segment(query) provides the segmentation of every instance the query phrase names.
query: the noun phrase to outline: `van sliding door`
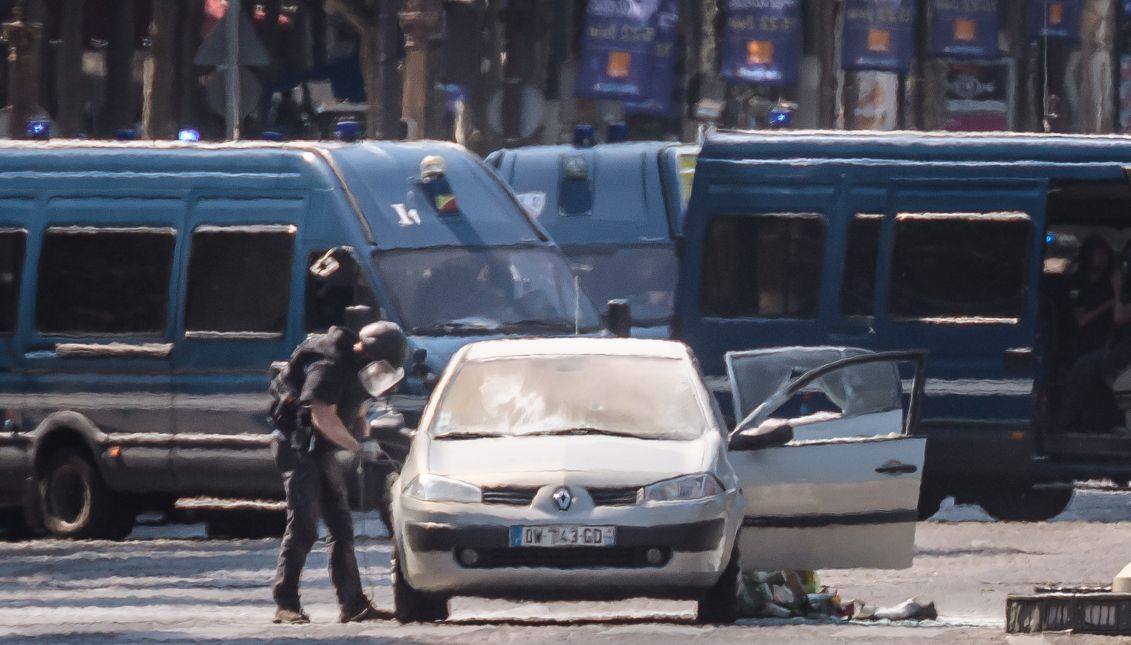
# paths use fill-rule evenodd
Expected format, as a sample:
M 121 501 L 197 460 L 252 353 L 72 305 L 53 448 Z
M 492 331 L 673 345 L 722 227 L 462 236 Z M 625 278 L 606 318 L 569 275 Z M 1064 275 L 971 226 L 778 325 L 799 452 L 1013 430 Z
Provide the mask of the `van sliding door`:
M 1032 395 L 1037 366 L 1033 354 L 1038 324 L 1037 299 L 1044 239 L 1047 182 L 965 179 L 958 181 L 896 182 L 890 191 L 879 242 L 878 286 L 875 305 L 877 337 L 882 348 L 929 348 L 923 426 L 946 433 L 976 431 L 978 440 L 1005 446 L 1011 463 L 1000 462 L 1002 450 L 984 451 L 985 463 L 962 463 L 963 472 L 997 477 L 1022 476 L 1031 455 L 1032 433 L 1027 431 L 1033 410 Z M 952 456 L 966 460 L 970 454 Z

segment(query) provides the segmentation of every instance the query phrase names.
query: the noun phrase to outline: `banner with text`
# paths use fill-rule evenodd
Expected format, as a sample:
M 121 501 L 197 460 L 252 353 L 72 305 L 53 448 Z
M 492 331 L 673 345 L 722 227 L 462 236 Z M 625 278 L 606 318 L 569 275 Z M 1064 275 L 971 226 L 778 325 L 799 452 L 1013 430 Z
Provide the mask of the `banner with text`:
M 1029 40 L 1036 40 L 1046 38 L 1072 40 L 1078 40 L 1080 36 L 1081 0 L 1029 0 L 1028 12 L 1029 20 Z
M 796 85 L 801 51 L 801 0 L 724 0 L 724 30 L 722 48 L 722 76 L 728 81 L 791 86 Z
M 842 67 L 848 70 L 869 70 L 905 73 L 909 70 L 914 53 L 914 38 L 917 4 L 915 0 L 845 0 Z
M 1001 57 L 998 39 L 999 23 L 999 13 L 998 0 L 932 0 L 929 4 L 929 21 L 930 36 L 928 54 L 939 57 L 988 59 Z
M 590 0 L 587 8 L 585 28 L 582 38 L 582 50 L 575 92 L 577 96 L 587 98 L 635 101 L 648 99 L 654 67 L 660 0 Z

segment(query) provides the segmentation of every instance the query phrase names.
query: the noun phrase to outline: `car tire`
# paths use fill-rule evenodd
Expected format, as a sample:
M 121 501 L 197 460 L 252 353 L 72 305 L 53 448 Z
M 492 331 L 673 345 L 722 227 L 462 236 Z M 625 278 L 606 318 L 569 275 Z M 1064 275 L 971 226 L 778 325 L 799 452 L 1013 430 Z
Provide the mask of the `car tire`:
M 391 563 L 391 573 L 394 601 L 394 614 L 397 621 L 402 623 L 425 622 L 437 622 L 447 619 L 449 614 L 447 598 L 421 592 L 411 586 L 400 571 L 401 555 L 395 547 Z
M 1004 521 L 1037 522 L 1049 520 L 1062 513 L 1071 501 L 1074 491 L 1072 487 L 1068 486 L 1061 488 L 1035 488 L 1030 484 L 1006 484 L 998 487 L 988 488 L 979 495 L 978 503 L 987 513 L 996 519 Z
M 741 574 L 737 549 L 732 554 L 730 560 L 717 581 L 698 601 L 697 608 L 697 622 L 704 624 L 732 624 L 738 619 L 738 597 L 741 581 Z
M 105 483 L 94 465 L 86 455 L 74 449 L 64 449 L 50 457 L 38 480 L 40 507 L 44 526 L 53 536 L 70 539 L 99 539 L 122 540 L 132 531 L 136 515 L 136 509 L 131 498 L 114 492 Z

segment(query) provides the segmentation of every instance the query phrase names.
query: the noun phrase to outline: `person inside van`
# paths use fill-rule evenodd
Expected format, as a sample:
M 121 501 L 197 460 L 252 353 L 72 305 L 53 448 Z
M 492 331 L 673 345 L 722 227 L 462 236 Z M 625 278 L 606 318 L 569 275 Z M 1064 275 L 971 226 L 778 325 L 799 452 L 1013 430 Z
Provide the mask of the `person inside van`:
M 1116 320 L 1115 311 L 1123 312 L 1122 296 L 1124 277 L 1124 268 L 1115 266 L 1114 253 L 1105 239 L 1096 233 L 1087 237 L 1081 245 L 1076 277 L 1070 296 L 1075 324 L 1074 337 L 1074 361 L 1066 379 L 1064 396 L 1058 428 L 1061 432 L 1103 433 L 1108 431 L 1119 421 L 1107 374 L 1111 358 L 1109 347 Z M 1131 303 L 1127 307 L 1125 324 L 1131 324 Z

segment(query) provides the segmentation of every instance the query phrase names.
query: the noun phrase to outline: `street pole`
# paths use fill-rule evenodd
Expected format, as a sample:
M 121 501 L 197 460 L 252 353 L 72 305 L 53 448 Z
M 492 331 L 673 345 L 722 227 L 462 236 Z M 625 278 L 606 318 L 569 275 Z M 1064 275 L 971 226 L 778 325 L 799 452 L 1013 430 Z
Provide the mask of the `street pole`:
M 229 0 L 226 18 L 226 37 L 227 41 L 226 54 L 226 93 L 227 97 L 226 110 L 226 130 L 227 140 L 238 141 L 240 137 L 240 84 L 238 63 L 239 59 L 239 33 L 242 16 L 242 0 Z

